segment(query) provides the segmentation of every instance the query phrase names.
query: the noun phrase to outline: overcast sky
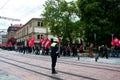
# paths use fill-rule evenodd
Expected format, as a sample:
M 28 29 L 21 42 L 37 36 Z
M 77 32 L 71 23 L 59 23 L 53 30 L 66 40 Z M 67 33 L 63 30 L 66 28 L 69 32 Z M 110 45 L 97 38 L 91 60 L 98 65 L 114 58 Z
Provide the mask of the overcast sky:
M 6 29 L 8 28 L 10 24 L 24 24 L 32 18 L 37 18 L 41 17 L 40 14 L 42 13 L 43 9 L 43 4 L 44 4 L 46 0 L 0 0 L 0 16 L 8 17 L 11 18 L 20 19 L 20 21 L 14 21 L 3 19 L 0 18 L 0 29 Z
M 0 0 L 0 16 L 12 18 L 16 19 L 20 19 L 20 21 L 14 21 L 3 19 L 0 18 L 0 29 L 7 29 L 10 25 L 11 24 L 24 24 L 30 20 L 32 18 L 38 18 L 42 17 L 40 15 L 43 11 L 44 10 L 43 5 L 47 0 Z M 73 1 L 71 0 L 65 0 L 68 1 Z

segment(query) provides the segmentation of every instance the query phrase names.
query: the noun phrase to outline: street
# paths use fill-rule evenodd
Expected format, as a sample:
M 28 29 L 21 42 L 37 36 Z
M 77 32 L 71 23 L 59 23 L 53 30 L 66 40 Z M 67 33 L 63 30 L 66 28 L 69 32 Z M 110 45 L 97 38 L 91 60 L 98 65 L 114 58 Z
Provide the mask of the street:
M 0 72 L 5 71 L 2 73 L 7 74 L 7 76 L 2 74 L 0 74 L 0 75 L 4 76 L 4 78 L 0 78 L 0 80 L 120 80 L 120 59 L 118 58 L 108 58 L 110 59 L 102 58 L 104 59 L 100 58 L 97 63 L 96 61 L 95 63 L 95 59 L 93 58 L 84 57 L 80 57 L 80 60 L 77 60 L 77 57 L 62 57 L 58 58 L 57 65 L 56 64 L 56 69 L 58 73 L 59 74 L 51 74 L 51 60 L 50 56 L 37 55 L 33 54 L 23 54 L 18 52 L 12 51 L 8 51 L 0 49 Z M 10 77 L 12 79 L 8 79 L 9 76 L 8 75 L 13 76 L 14 76 L 14 79 Z

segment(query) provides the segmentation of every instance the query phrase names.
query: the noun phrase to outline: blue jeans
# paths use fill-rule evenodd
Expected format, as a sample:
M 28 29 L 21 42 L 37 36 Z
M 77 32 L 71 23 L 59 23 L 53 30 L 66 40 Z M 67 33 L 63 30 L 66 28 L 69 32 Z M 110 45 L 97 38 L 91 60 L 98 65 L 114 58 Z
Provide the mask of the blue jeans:
M 110 56 L 115 57 L 119 57 L 119 52 L 115 51 L 111 53 L 113 54 Z

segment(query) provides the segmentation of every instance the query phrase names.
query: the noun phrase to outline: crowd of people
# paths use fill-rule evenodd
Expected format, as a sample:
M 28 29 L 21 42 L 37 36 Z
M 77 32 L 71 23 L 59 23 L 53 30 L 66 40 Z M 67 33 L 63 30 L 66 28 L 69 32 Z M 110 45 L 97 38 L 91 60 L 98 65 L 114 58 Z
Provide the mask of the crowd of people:
M 49 55 L 51 51 L 49 48 L 42 47 L 39 45 L 35 45 L 31 47 L 22 45 L 18 45 L 20 46 L 15 46 L 15 51 L 22 53 L 25 53 L 23 54 L 28 53 L 33 53 L 37 55 L 41 54 L 44 55 Z M 74 45 L 70 46 L 69 44 L 67 45 L 60 45 L 60 53 L 59 51 L 60 55 L 65 56 L 76 56 L 79 54 L 77 53 L 81 53 L 85 50 L 84 49 L 83 45 L 77 46 L 78 45 Z
M 86 50 L 86 47 L 81 44 L 77 45 L 73 44 L 75 45 L 66 44 L 68 45 L 62 45 L 56 42 L 58 41 L 51 39 L 51 43 L 49 47 L 46 47 L 41 44 L 36 44 L 32 46 L 18 45 L 17 45 L 10 47 L 5 48 L 8 50 L 14 50 L 21 53 L 26 54 L 31 53 L 37 55 L 50 55 L 51 57 L 51 70 L 52 74 L 56 74 L 57 72 L 55 68 L 57 60 L 58 57 L 63 56 L 71 56 L 75 57 L 77 56 L 79 61 L 80 57 L 80 55 L 78 54 L 81 54 L 82 55 L 85 51 Z M 120 47 L 116 46 L 118 45 L 111 47 L 111 52 L 110 54 L 112 55 L 109 55 L 108 48 L 106 45 L 102 45 L 96 48 L 96 52 L 95 52 L 93 48 L 95 47 L 95 46 L 92 42 L 89 47 L 90 48 L 87 48 L 89 51 L 90 52 L 87 52 L 89 57 L 94 57 L 94 53 L 96 53 L 98 54 L 95 58 L 96 63 L 100 56 L 101 58 L 106 57 L 107 60 L 109 56 L 118 57 L 119 57 L 119 52 L 120 48 L 119 50 Z
M 86 48 L 86 47 L 81 44 L 77 45 L 73 44 L 75 45 L 71 45 L 67 44 L 68 45 L 60 45 L 60 50 L 59 54 L 62 56 L 72 56 L 74 57 L 79 55 L 77 54 L 81 54 L 82 55 L 83 53 L 87 53 L 88 55 L 86 56 L 93 57 L 94 57 L 95 50 L 94 52 L 93 48 L 94 48 L 93 44 L 90 44 L 89 48 L 88 46 L 87 49 L 88 52 L 85 52 Z M 31 53 L 38 55 L 41 55 L 39 54 L 44 55 L 50 55 L 51 50 L 49 49 L 51 48 L 44 48 L 46 47 L 39 45 L 41 44 L 37 44 L 33 46 L 32 47 L 23 45 L 16 45 L 13 47 L 8 47 L 3 49 L 11 50 L 15 50 L 16 51 L 24 54 Z M 119 53 L 120 47 L 116 46 L 110 47 L 112 48 L 108 50 L 108 47 L 105 45 L 100 45 L 102 46 L 98 46 L 97 54 L 98 52 L 99 54 L 98 56 L 103 58 L 104 57 L 108 58 L 109 56 L 112 57 L 119 57 Z

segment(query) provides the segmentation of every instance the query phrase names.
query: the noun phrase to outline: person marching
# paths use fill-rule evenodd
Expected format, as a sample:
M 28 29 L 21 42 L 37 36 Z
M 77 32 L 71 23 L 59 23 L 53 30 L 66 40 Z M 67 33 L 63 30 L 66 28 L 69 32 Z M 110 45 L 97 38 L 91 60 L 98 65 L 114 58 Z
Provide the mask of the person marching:
M 53 43 L 52 43 L 50 48 L 51 50 L 51 55 L 52 65 L 51 63 L 52 70 L 52 74 L 56 74 L 57 73 L 55 69 L 56 64 L 57 60 L 57 57 L 59 57 L 59 44 L 57 43 L 58 39 L 59 38 L 54 38 L 53 41 Z M 52 42 L 52 38 L 51 41 Z

